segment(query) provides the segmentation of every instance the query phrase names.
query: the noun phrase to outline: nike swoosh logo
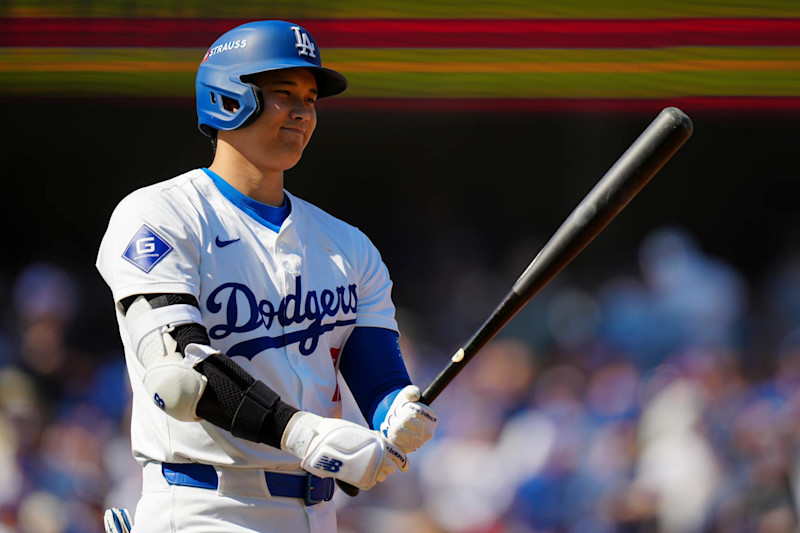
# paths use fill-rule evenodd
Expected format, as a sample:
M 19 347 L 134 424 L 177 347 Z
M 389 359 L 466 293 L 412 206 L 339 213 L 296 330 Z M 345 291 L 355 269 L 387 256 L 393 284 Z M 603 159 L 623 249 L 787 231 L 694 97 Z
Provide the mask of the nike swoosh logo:
M 240 240 L 240 238 L 238 238 L 230 240 L 220 240 L 219 236 L 217 236 L 215 242 L 218 247 L 221 248 L 229 245 Z

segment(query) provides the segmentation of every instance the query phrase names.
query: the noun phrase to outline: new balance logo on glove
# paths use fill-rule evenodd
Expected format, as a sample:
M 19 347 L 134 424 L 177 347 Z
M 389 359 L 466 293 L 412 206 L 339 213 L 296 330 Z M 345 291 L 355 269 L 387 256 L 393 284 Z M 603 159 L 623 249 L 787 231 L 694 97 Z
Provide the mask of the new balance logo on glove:
M 407 461 L 406 457 L 403 454 L 399 453 L 397 449 L 390 445 L 386 445 L 386 452 L 392 455 L 397 458 L 398 462 L 399 460 L 402 465 L 405 465 Z
M 330 472 L 334 473 L 339 472 L 340 468 L 343 464 L 342 460 L 333 459 L 327 456 L 323 455 L 319 460 L 314 466 L 314 468 L 319 468 L 324 470 Z

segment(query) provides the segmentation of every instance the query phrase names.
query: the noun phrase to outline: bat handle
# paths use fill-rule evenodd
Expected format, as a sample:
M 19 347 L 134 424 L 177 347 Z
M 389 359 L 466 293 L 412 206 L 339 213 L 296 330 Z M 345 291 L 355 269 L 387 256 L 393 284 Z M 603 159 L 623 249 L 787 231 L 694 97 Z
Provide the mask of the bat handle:
M 358 495 L 361 489 L 339 479 L 336 479 L 337 486 L 349 496 L 354 497 Z M 429 386 L 423 394 L 419 401 L 419 402 L 429 406 L 439 391 Z
M 341 490 L 346 494 L 351 497 L 355 497 L 359 494 L 360 490 L 359 488 L 341 480 L 336 479 L 336 483 Z

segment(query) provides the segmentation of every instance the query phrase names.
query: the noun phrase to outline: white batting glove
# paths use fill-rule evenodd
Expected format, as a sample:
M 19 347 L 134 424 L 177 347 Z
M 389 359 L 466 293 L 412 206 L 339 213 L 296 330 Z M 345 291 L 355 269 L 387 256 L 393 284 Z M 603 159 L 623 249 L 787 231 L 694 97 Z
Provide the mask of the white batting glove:
M 402 450 L 388 441 L 378 432 L 348 421 L 334 418 L 325 418 L 300 410 L 290 420 L 282 436 L 281 448 L 301 459 L 301 465 L 304 470 L 320 477 L 333 477 L 365 490 L 372 488 L 377 482 L 381 482 L 398 469 L 406 472 L 408 464 L 405 454 Z
M 127 509 L 110 508 L 105 511 L 104 516 L 104 525 L 106 533 L 130 533 L 133 522 Z
M 419 402 L 421 395 L 420 390 L 417 386 L 409 385 L 402 389 L 395 398 L 389 409 L 385 419 L 380 426 L 380 430 L 388 440 L 398 446 L 407 454 L 413 452 L 432 438 L 438 425 L 438 417 L 432 408 Z

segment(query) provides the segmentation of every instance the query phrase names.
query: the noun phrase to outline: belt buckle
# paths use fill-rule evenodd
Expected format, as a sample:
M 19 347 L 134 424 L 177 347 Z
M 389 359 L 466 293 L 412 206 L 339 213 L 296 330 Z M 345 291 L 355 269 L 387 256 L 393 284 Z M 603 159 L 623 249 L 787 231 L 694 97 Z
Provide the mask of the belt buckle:
M 304 493 L 303 500 L 306 506 L 312 506 L 317 504 L 323 501 L 331 501 L 333 494 L 332 490 L 322 498 L 317 499 L 313 497 L 311 493 L 314 488 L 312 484 L 313 479 L 317 477 L 310 473 L 306 473 L 305 478 L 305 488 Z M 323 478 L 317 478 L 319 479 L 324 481 Z M 316 487 L 320 489 L 322 487 Z

